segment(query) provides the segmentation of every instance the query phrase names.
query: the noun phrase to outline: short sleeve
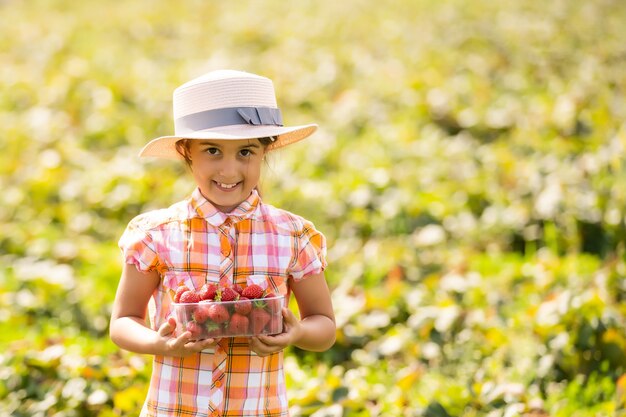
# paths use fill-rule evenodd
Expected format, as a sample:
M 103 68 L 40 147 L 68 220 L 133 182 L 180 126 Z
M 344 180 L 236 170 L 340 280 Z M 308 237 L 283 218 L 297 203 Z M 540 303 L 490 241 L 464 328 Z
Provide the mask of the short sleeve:
M 118 245 L 122 252 L 125 263 L 135 265 L 139 271 L 148 272 L 156 270 L 160 263 L 151 234 L 148 230 L 144 230 L 140 225 L 140 218 L 138 217 L 130 222 L 120 239 Z
M 305 222 L 302 232 L 297 238 L 296 244 L 297 252 L 294 257 L 289 273 L 296 281 L 304 278 L 309 275 L 321 273 L 327 267 L 326 254 L 326 237 L 321 233 L 309 222 Z

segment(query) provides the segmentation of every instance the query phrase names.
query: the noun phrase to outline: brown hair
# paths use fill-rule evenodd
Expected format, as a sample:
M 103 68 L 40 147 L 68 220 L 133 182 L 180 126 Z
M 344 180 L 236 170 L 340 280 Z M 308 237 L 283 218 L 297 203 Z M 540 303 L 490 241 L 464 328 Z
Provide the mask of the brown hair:
M 189 154 L 190 150 L 190 146 L 189 139 L 180 139 L 182 140 L 178 140 L 175 144 L 176 148 L 176 150 L 185 160 L 188 166 L 191 166 L 191 159 Z

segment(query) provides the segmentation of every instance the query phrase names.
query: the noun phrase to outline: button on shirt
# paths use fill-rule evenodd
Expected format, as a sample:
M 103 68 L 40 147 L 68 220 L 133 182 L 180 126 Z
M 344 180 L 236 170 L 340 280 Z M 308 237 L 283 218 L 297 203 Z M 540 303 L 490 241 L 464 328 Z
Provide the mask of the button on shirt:
M 263 203 L 256 191 L 229 214 L 218 210 L 196 189 L 189 198 L 166 209 L 153 211 L 138 216 L 130 222 L 119 242 L 126 263 L 133 264 L 142 272 L 157 271 L 162 278 L 150 301 L 149 314 L 152 327 L 156 330 L 170 316 L 174 293 L 179 284 L 184 284 L 193 289 L 198 289 L 206 282 L 218 282 L 224 285 L 238 284 L 244 287 L 253 283 L 289 298 L 290 292 L 288 279 L 300 280 L 324 270 L 326 266 L 326 244 L 324 236 L 314 228 L 312 223 L 296 215 Z M 201 416 L 287 416 L 288 412 L 282 351 L 260 358 L 248 348 L 248 338 L 223 338 L 213 351 L 208 350 L 183 358 L 155 355 L 149 391 L 141 416 L 148 417 Z

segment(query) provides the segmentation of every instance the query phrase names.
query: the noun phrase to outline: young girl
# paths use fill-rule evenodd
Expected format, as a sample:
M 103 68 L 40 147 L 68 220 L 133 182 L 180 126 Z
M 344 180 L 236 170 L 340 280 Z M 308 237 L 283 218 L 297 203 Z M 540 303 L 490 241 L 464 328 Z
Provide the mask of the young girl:
M 326 244 L 324 236 L 308 221 L 294 214 L 263 203 L 257 191 L 261 168 L 266 153 L 309 136 L 317 129 L 316 125 L 283 127 L 271 79 L 237 71 L 214 71 L 181 86 L 173 92 L 175 135 L 154 139 L 143 148 L 139 155 L 186 160 L 197 186 L 189 198 L 168 208 L 142 214 L 131 221 L 119 242 L 125 261 L 113 307 L 109 335 L 119 347 L 138 353 L 154 355 L 152 379 L 141 416 L 287 416 L 288 411 L 282 350 L 289 345 L 312 351 L 322 351 L 331 347 L 335 339 L 335 323 L 329 290 L 324 277 Z M 281 334 L 242 338 L 228 338 L 191 341 L 191 332 L 180 329 L 171 314 L 174 293 L 180 284 L 196 290 L 210 282 L 232 287 L 256 284 L 269 291 L 289 297 L 293 292 L 300 312 L 299 320 L 288 308 L 283 308 L 284 329 Z M 147 309 L 152 327 L 146 324 Z

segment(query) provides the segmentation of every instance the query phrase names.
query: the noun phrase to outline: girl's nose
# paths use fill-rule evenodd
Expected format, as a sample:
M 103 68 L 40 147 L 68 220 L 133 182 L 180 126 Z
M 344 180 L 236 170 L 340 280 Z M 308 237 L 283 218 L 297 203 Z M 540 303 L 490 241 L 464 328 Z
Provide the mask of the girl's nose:
M 220 176 L 228 178 L 235 176 L 237 172 L 237 166 L 236 161 L 228 158 L 223 158 L 220 162 L 217 170 Z

